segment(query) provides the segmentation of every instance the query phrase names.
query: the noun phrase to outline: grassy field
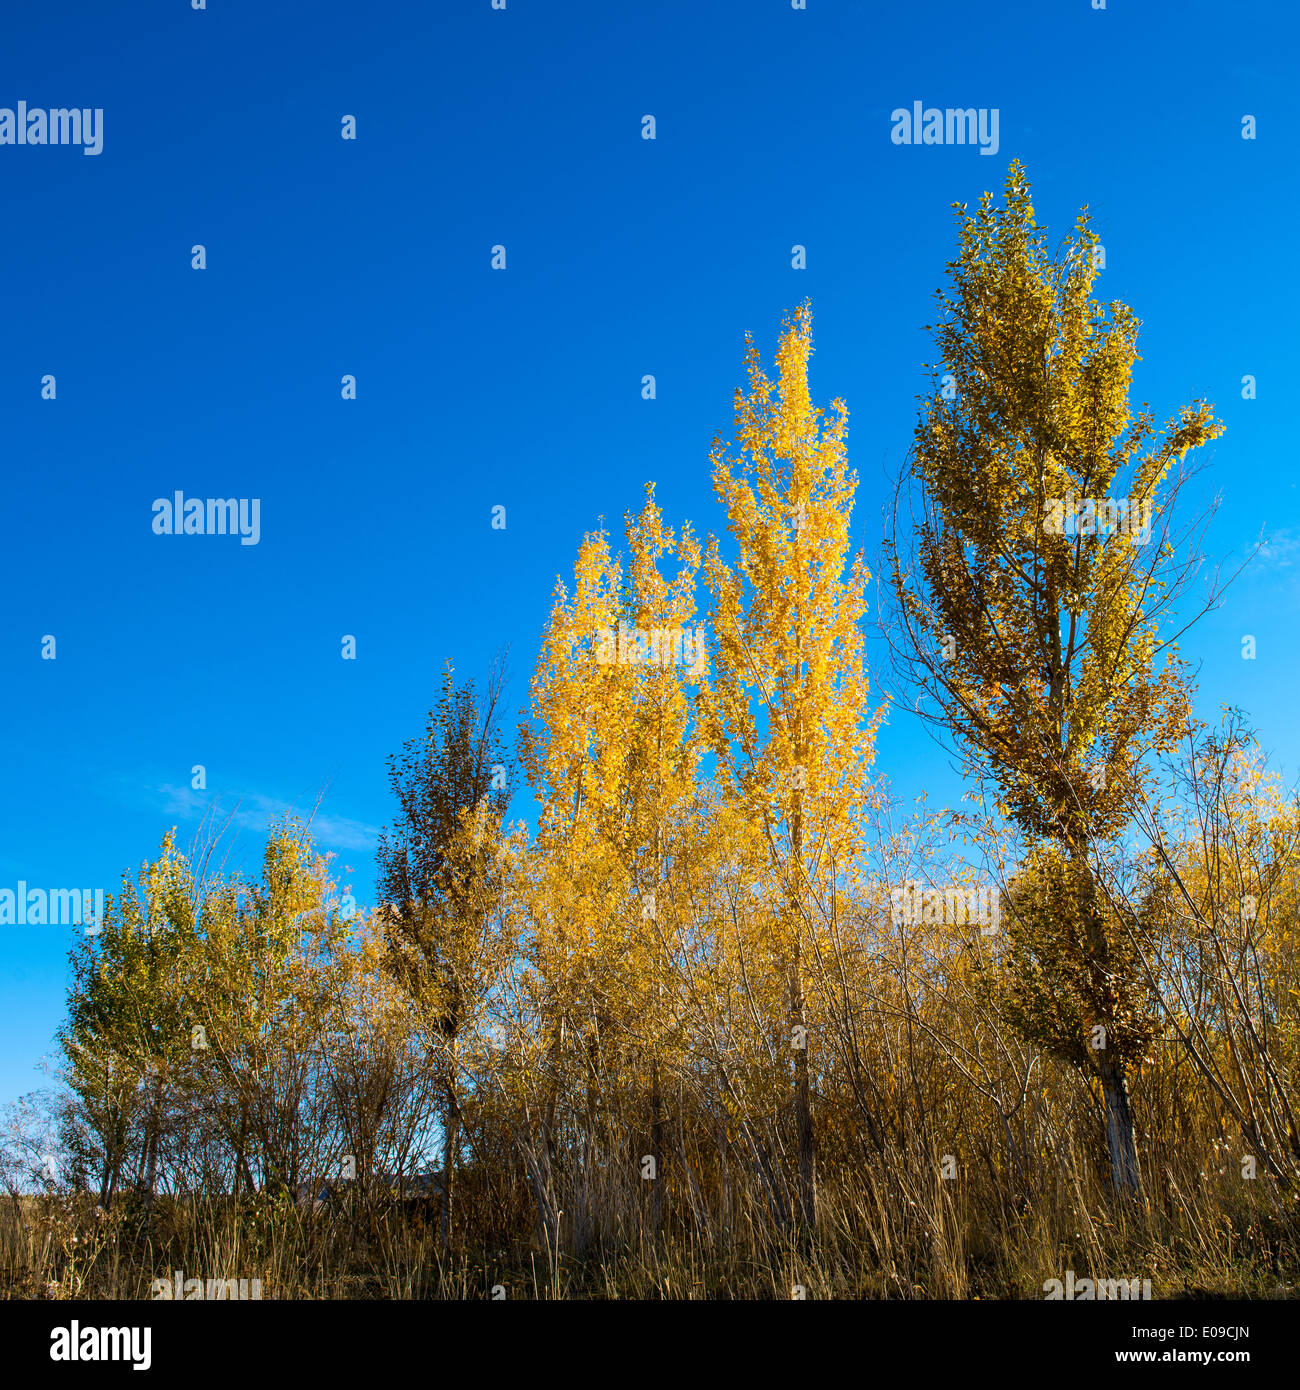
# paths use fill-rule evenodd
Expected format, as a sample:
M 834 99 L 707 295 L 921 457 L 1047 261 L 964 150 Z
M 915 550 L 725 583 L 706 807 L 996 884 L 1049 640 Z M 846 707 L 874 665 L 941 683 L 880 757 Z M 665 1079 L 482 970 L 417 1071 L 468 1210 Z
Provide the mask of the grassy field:
M 1056 1179 L 1010 1206 L 1003 1186 L 977 1173 L 951 1181 L 911 1177 L 906 1165 L 840 1180 L 823 1188 L 815 1235 L 779 1227 L 747 1197 L 670 1217 L 652 1240 L 635 1189 L 611 1186 L 589 1195 L 583 1218 L 561 1215 L 558 1250 L 529 1227 L 526 1191 L 514 1193 L 518 1231 L 483 1232 L 472 1219 L 456 1229 L 444 1253 L 435 1211 L 412 1211 L 382 1196 L 366 1201 L 360 1191 L 314 1213 L 283 1196 L 207 1199 L 121 1197 L 106 1214 L 87 1193 L 12 1197 L 0 1207 L 0 1291 L 9 1298 L 151 1298 L 155 1279 L 257 1279 L 264 1299 L 768 1299 L 1042 1299 L 1049 1279 L 1149 1279 L 1152 1297 L 1294 1298 L 1298 1279 L 1296 1201 L 1282 1199 L 1270 1183 L 1242 1183 L 1231 1168 L 1220 1174 L 1170 1168 L 1150 1178 L 1145 1203 L 1121 1202 L 1077 1164 L 1067 1162 Z M 471 1214 L 492 1204 L 467 1191 L 462 1210 Z

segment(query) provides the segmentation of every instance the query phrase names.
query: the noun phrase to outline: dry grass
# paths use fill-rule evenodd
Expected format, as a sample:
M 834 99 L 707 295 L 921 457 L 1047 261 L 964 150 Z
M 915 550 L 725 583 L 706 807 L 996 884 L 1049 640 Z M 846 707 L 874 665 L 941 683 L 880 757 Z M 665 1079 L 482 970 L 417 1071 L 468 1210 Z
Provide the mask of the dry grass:
M 186 1276 L 261 1279 L 265 1298 L 489 1299 L 497 1286 L 511 1299 L 792 1299 L 916 1299 L 1042 1299 L 1044 1281 L 1073 1270 L 1078 1277 L 1151 1279 L 1153 1297 L 1292 1297 L 1296 1292 L 1300 1227 L 1294 1198 L 1286 1199 L 1269 1180 L 1239 1181 L 1233 1169 L 1202 1171 L 1192 1164 L 1148 1174 L 1148 1198 L 1139 1206 L 1112 1198 L 1101 1175 L 1090 1173 L 1068 1156 L 1028 1194 L 975 1169 L 951 1182 L 934 1177 L 937 1165 L 896 1160 L 856 1173 L 841 1171 L 823 1184 L 817 1232 L 809 1237 L 773 1223 L 754 1193 L 713 1191 L 705 1208 L 668 1203 L 669 1216 L 656 1240 L 646 1231 L 644 1194 L 633 1185 L 608 1182 L 582 1204 L 579 1187 L 561 1190 L 560 1248 L 552 1251 L 530 1225 L 522 1183 L 513 1239 L 489 1238 L 471 1220 L 458 1227 L 449 1255 L 440 1254 L 437 1225 L 388 1205 L 350 1201 L 351 1208 L 305 1216 L 286 1199 L 156 1199 L 149 1212 L 136 1196 L 118 1202 L 106 1217 L 85 1194 L 53 1194 L 7 1201 L 0 1212 L 0 1292 L 9 1297 L 149 1298 L 153 1280 L 183 1270 Z

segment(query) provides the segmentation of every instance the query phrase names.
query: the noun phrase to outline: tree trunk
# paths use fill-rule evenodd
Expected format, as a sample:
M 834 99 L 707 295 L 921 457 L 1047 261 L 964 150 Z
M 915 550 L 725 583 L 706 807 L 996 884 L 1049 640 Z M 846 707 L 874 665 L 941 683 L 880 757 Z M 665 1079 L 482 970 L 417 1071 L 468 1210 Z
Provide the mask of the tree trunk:
M 440 1240 L 444 1256 L 449 1249 L 453 1209 L 455 1174 L 455 1157 L 459 1115 L 457 1099 L 455 1066 L 456 1050 L 453 1041 L 451 1052 L 451 1059 L 445 1086 L 446 1112 L 444 1127 L 444 1171 L 442 1200 L 440 1210 Z
M 810 1099 L 810 1069 L 798 946 L 791 981 L 791 1017 L 797 1043 L 795 1058 L 794 1114 L 797 1139 L 799 1193 L 801 1222 L 807 1231 L 816 1226 L 816 1161 L 815 1138 Z
M 105 1211 L 109 1211 L 116 1188 L 118 1171 L 120 1167 L 122 1146 L 118 1141 L 116 1124 L 105 1127 L 104 1159 L 99 1204 Z
M 652 1065 L 652 1073 L 650 1103 L 651 1119 L 651 1151 L 654 1175 L 652 1181 L 650 1222 L 652 1234 L 657 1237 L 662 1219 L 663 1199 L 663 1110 L 658 1061 L 656 1057 Z
M 240 1194 L 240 1182 L 242 1178 L 250 1195 L 256 1191 L 256 1185 L 247 1160 L 247 1144 L 249 1127 L 246 1105 L 241 1104 L 239 1129 L 235 1149 L 235 1162 L 232 1186 L 233 1190 L 232 1196 L 237 1200 Z
M 150 1101 L 145 1133 L 144 1166 L 142 1180 L 144 1207 L 146 1214 L 152 1210 L 157 1178 L 157 1165 L 161 1136 L 161 1079 L 158 1071 L 150 1069 Z
M 815 1136 L 811 1109 L 809 1054 L 802 973 L 802 893 L 804 885 L 803 850 L 802 798 L 796 790 L 792 820 L 793 866 L 799 888 L 793 906 L 793 954 L 790 980 L 792 1040 L 796 1045 L 795 1054 L 794 1114 L 797 1137 L 797 1153 L 801 1225 L 807 1233 L 816 1226 L 816 1163 Z
M 1098 1065 L 1105 1101 L 1106 1131 L 1113 1187 L 1120 1195 L 1140 1197 L 1142 1192 L 1135 1138 L 1135 1132 L 1124 1065 L 1117 1059 L 1106 1058 Z
M 157 1131 L 153 1131 L 148 1138 L 147 1158 L 143 1180 L 144 1198 L 144 1208 L 147 1213 L 152 1210 L 157 1182 L 157 1165 L 160 1136 Z
M 1101 1020 L 1106 1039 L 1096 1054 L 1096 1064 L 1104 1094 L 1106 1134 L 1113 1189 L 1119 1195 L 1140 1197 L 1142 1192 L 1133 1121 L 1124 1060 L 1112 1050 L 1114 1040 L 1111 1019 Z M 1105 979 L 1111 968 L 1110 955 L 1101 908 L 1097 900 L 1097 884 L 1088 861 L 1087 842 L 1081 839 L 1069 845 L 1072 862 L 1083 886 L 1080 905 L 1085 918 L 1091 970 Z

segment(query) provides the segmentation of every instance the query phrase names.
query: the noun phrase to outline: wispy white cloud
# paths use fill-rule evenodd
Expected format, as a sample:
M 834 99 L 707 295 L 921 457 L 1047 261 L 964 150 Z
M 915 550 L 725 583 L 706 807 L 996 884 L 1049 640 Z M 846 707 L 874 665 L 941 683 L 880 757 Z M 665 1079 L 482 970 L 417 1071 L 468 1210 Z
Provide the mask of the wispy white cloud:
M 155 789 L 163 799 L 165 814 L 178 820 L 198 822 L 209 812 L 220 824 L 229 819 L 232 827 L 264 834 L 272 822 L 292 815 L 304 821 L 312 810 L 254 792 L 219 797 L 187 787 L 164 784 Z M 321 849 L 369 851 L 375 847 L 379 833 L 379 827 L 317 809 L 311 821 L 312 837 Z
M 1293 569 L 1300 563 L 1300 536 L 1287 528 L 1281 528 L 1266 537 L 1254 563 L 1264 569 L 1272 570 Z

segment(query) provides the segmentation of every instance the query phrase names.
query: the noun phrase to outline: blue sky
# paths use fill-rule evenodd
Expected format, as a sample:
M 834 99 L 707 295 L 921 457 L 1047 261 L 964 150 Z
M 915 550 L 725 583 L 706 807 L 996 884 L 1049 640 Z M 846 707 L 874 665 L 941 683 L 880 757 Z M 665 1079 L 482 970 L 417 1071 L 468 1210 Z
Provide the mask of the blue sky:
M 325 796 L 316 830 L 370 900 L 374 833 L 390 814 L 385 757 L 419 728 L 446 659 L 471 676 L 508 644 L 518 709 L 557 575 L 568 572 L 582 531 L 637 506 L 649 478 L 670 521 L 722 531 L 707 468 L 712 436 L 729 431 L 747 329 L 770 358 L 782 317 L 807 297 L 814 308 L 814 396 L 848 402 L 859 544 L 877 556 L 888 481 L 909 448 L 935 291 L 955 246 L 950 204 L 999 189 L 1012 156 L 1028 165 L 1039 220 L 1064 235 L 1080 203 L 1092 206 L 1108 257 L 1099 292 L 1131 303 L 1145 324 L 1135 394 L 1164 419 L 1192 397 L 1209 397 L 1228 425 L 1197 488 L 1224 497 L 1205 550 L 1239 559 L 1264 530 L 1268 548 L 1183 646 L 1200 669 L 1200 709 L 1241 703 L 1289 772 L 1300 758 L 1292 712 L 1300 573 L 1300 510 L 1286 404 L 1299 370 L 1290 315 L 1296 200 L 1295 8 L 1285 4 L 1162 3 L 933 0 L 922 9 L 832 0 L 617 0 L 333 4 L 74 0 L 6 14 L 0 106 L 103 108 L 103 149 L 0 145 L 2 547 L 0 552 L 0 885 L 114 887 L 174 823 L 186 843 L 208 798 L 241 811 L 240 855 L 254 864 L 268 814 Z M 62 1012 L 67 930 L 0 926 L 0 1102 L 35 1086 Z M 154 535 L 151 503 L 175 493 L 261 499 L 261 541 Z M 893 145 L 889 113 L 914 103 L 998 110 L 999 148 Z M 880 738 L 877 766 L 907 796 L 951 788 L 946 759 L 912 720 L 896 716 Z M 190 790 L 192 765 L 207 767 L 207 793 Z M 357 661 L 340 659 L 343 634 L 357 637 Z M 641 399 L 643 374 L 657 376 L 657 400 Z

